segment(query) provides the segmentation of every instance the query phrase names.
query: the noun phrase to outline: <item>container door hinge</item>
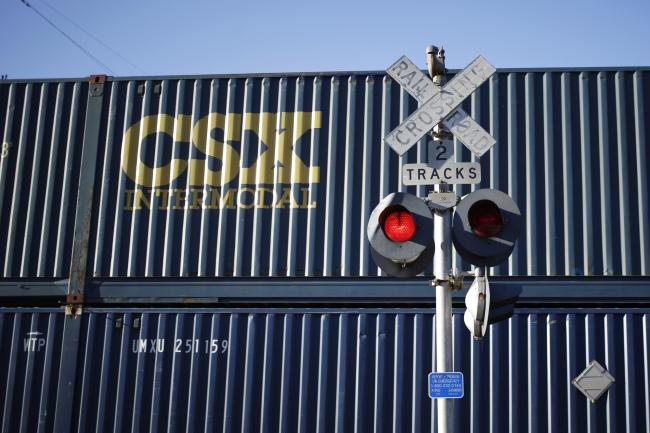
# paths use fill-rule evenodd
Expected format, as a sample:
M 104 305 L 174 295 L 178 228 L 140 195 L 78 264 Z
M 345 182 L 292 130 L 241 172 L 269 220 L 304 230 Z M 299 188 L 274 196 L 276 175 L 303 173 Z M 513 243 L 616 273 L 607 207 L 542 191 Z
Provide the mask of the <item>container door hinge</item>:
M 103 88 L 104 84 L 107 80 L 107 75 L 91 75 L 89 78 L 89 94 L 94 97 L 103 95 Z

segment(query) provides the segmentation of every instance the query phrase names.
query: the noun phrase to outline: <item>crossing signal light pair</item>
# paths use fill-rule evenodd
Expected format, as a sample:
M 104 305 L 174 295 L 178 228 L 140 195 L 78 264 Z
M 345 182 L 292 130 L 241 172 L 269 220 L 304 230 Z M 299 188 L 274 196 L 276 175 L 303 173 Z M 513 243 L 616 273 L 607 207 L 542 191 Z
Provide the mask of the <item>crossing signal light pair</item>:
M 479 273 L 466 296 L 467 310 L 464 317 L 465 324 L 476 339 L 485 336 L 487 325 L 510 318 L 521 291 L 520 287 L 506 285 L 490 288 L 481 268 L 497 265 L 505 260 L 512 253 L 521 229 L 521 212 L 512 198 L 500 191 L 492 189 L 480 189 L 465 196 L 455 207 L 452 220 L 451 239 L 456 250 L 464 260 L 476 266 Z M 372 212 L 367 229 L 371 253 L 376 264 L 389 275 L 400 277 L 411 277 L 420 273 L 431 263 L 434 255 L 433 216 L 428 204 L 422 199 L 408 193 L 398 192 L 384 197 Z
M 367 230 L 371 253 L 376 264 L 389 275 L 401 277 L 410 277 L 421 273 L 431 262 L 434 252 L 432 212 L 425 201 L 409 193 L 397 192 L 390 194 L 380 201 L 371 214 Z M 512 252 L 520 232 L 521 224 L 521 212 L 512 198 L 500 191 L 492 189 L 480 189 L 465 196 L 455 207 L 452 223 L 452 241 L 459 254 L 468 262 L 476 266 L 494 266 L 504 261 Z

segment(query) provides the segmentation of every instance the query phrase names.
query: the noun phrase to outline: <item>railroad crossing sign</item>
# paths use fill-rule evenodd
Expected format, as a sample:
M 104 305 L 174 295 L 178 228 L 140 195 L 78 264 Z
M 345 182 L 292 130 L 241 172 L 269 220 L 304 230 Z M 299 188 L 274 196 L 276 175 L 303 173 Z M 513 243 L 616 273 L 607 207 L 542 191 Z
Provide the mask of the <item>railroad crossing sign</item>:
M 400 125 L 384 137 L 384 141 L 401 156 L 414 145 L 427 133 L 441 121 L 469 150 L 480 157 L 495 144 L 494 138 L 482 128 L 466 113 L 459 106 L 463 100 L 472 93 L 497 70 L 480 55 L 464 69 L 453 77 L 441 90 L 404 55 L 388 68 L 387 73 L 400 84 L 421 103 L 421 106 Z

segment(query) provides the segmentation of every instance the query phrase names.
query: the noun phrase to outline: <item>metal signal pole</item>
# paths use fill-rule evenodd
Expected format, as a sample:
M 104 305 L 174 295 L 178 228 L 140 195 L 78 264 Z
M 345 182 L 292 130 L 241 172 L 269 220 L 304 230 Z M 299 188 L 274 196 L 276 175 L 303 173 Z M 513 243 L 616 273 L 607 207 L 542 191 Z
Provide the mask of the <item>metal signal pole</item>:
M 446 209 L 434 209 L 434 241 L 435 245 L 434 266 L 434 279 L 432 283 L 436 290 L 436 372 L 449 372 L 453 370 L 452 354 L 451 303 L 451 287 L 450 283 L 452 234 L 451 221 L 451 208 Z M 444 49 L 428 45 L 426 54 L 429 73 L 435 85 L 441 88 L 446 82 L 446 75 Z M 438 433 L 448 433 L 452 431 L 453 399 L 437 398 L 437 418 Z M 451 134 L 440 124 L 434 128 L 433 133 L 434 139 L 450 140 Z M 437 193 L 448 192 L 449 185 L 443 184 L 436 184 L 433 189 Z M 433 162 L 429 156 L 429 163 Z

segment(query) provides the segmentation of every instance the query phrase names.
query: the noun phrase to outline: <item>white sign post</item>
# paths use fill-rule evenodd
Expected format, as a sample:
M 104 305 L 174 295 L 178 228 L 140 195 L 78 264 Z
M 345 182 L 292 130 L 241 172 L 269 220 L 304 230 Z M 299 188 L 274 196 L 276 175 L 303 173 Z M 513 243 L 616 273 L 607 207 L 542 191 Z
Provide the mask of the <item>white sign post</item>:
M 411 62 L 405 55 L 388 68 L 387 73 L 420 103 L 419 108 L 383 139 L 386 143 L 401 156 L 439 124 L 448 130 L 479 158 L 495 144 L 495 139 L 458 106 L 497 70 L 482 57 L 478 57 L 441 88 L 436 85 Z M 429 164 L 403 164 L 402 179 L 404 185 L 436 185 L 436 191 L 429 194 L 432 199 L 429 203 L 434 215 L 434 241 L 435 245 L 434 266 L 435 279 L 431 283 L 436 292 L 436 370 L 438 374 L 445 372 L 452 374 L 451 313 L 451 208 L 458 202 L 455 193 L 445 191 L 443 184 L 458 183 L 480 183 L 480 163 L 451 162 L 452 147 L 450 139 L 435 139 L 429 154 Z M 486 276 L 477 280 L 471 296 L 475 301 L 475 311 L 470 312 L 471 332 L 484 335 L 489 307 L 489 289 Z M 452 393 L 442 393 L 437 401 L 438 413 L 438 433 L 449 433 L 453 420 Z M 431 76 L 445 75 L 444 62 L 444 53 L 430 46 L 427 51 Z M 442 70 L 436 70 L 437 61 L 442 64 Z

